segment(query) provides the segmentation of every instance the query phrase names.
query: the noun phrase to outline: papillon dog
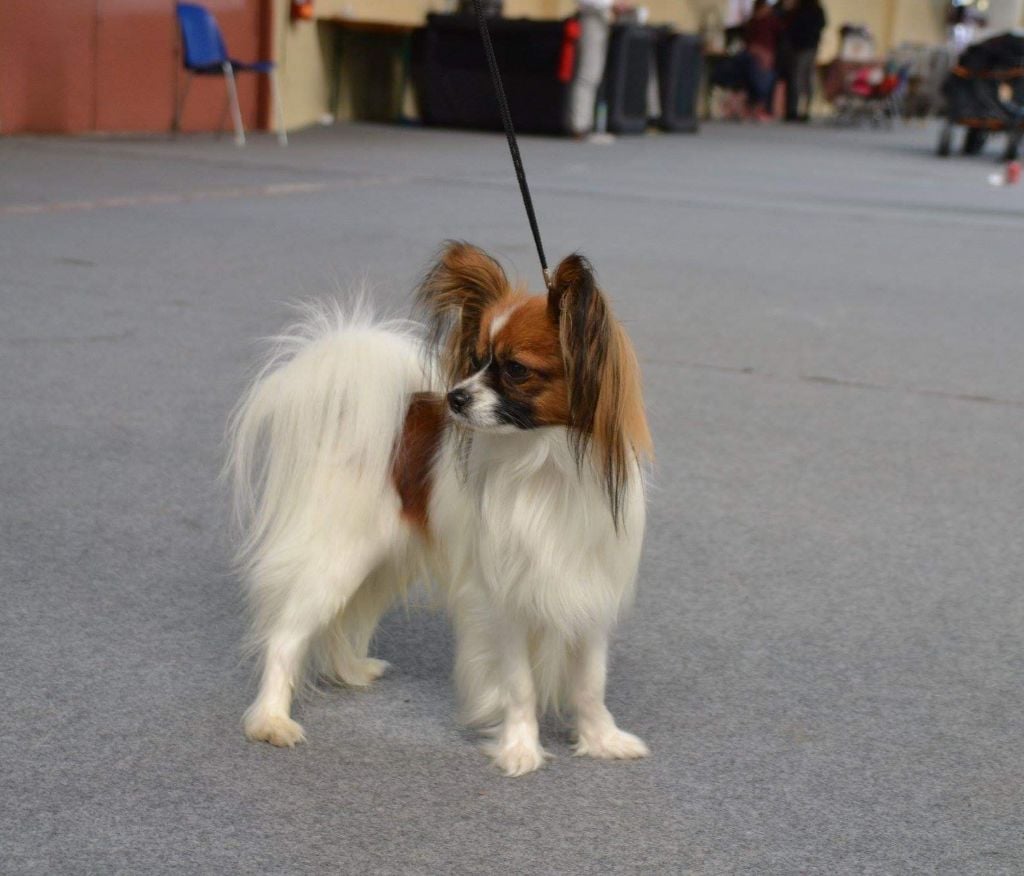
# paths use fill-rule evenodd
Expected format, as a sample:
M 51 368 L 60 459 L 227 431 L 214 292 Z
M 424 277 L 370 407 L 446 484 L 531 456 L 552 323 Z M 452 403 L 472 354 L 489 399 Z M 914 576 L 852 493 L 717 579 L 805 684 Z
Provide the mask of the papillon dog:
M 549 707 L 572 717 L 575 753 L 609 759 L 644 757 L 649 751 L 640 738 L 619 728 L 605 704 L 609 635 L 633 595 L 645 524 L 644 478 L 652 452 L 636 356 L 584 257 L 572 255 L 557 265 L 547 295 L 531 295 L 510 283 L 498 262 L 471 244 L 449 243 L 426 275 L 417 295 L 428 321 L 426 329 L 313 307 L 300 324 L 278 339 L 273 355 L 240 403 L 231 421 L 228 465 L 243 533 L 238 558 L 253 613 L 252 643 L 263 659 L 259 692 L 243 718 L 246 737 L 288 747 L 305 739 L 302 727 L 289 716 L 294 690 L 308 671 L 354 686 L 368 686 L 388 665 L 367 653 L 380 616 L 416 581 L 429 580 L 443 593 L 455 627 L 455 676 L 463 717 L 490 737 L 484 749 L 507 776 L 539 769 L 548 757 L 539 740 L 538 713 Z

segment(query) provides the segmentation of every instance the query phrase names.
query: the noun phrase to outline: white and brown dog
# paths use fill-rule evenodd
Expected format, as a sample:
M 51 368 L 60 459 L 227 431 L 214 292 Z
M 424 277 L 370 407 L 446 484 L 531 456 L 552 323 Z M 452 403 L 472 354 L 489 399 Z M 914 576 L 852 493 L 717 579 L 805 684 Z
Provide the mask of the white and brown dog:
M 644 463 L 652 455 L 636 357 L 584 258 L 571 255 L 558 266 L 548 295 L 532 296 L 511 286 L 499 264 L 476 247 L 454 242 L 445 248 L 418 292 L 432 329 L 426 341 L 411 327 L 317 307 L 279 341 L 273 356 L 242 400 L 232 422 L 229 468 L 245 536 L 238 554 L 254 612 L 253 644 L 263 653 L 263 681 L 243 724 L 248 738 L 290 747 L 304 738 L 302 727 L 289 716 L 293 692 L 307 668 L 352 685 L 369 685 L 387 664 L 366 655 L 380 616 L 413 581 L 429 577 L 445 592 L 457 634 L 456 680 L 466 720 L 489 731 L 488 754 L 508 776 L 538 769 L 546 758 L 538 736 L 538 709 L 565 708 L 574 718 L 577 753 L 603 758 L 637 758 L 649 753 L 640 738 L 619 729 L 604 703 L 609 633 L 634 590 L 644 528 Z

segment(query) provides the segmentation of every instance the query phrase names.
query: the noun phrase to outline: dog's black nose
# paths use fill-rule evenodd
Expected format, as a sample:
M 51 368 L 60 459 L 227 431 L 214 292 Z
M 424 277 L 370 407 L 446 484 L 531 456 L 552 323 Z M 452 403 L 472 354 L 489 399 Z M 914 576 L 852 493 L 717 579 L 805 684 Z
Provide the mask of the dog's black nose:
M 454 413 L 461 413 L 463 409 L 467 406 L 471 398 L 470 394 L 466 389 L 456 388 L 448 393 L 447 400 L 449 406 Z

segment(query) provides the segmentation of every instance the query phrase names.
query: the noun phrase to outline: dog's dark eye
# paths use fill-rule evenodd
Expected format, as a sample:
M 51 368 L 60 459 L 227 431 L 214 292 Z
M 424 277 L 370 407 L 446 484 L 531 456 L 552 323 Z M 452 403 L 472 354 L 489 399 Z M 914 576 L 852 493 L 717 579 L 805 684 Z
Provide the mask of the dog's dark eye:
M 529 375 L 529 369 L 518 361 L 510 360 L 503 364 L 503 373 L 506 378 L 513 383 L 522 383 Z

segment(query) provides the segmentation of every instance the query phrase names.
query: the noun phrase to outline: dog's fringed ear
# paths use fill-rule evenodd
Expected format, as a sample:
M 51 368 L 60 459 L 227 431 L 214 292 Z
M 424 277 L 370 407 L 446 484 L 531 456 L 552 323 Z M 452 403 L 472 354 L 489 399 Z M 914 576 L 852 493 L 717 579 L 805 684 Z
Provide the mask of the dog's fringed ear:
M 480 249 L 462 241 L 446 241 L 434 265 L 428 270 L 418 289 L 417 302 L 426 311 L 430 332 L 430 341 L 438 351 L 447 383 L 454 383 L 468 375 L 484 312 L 496 302 L 509 293 L 510 289 L 506 275 L 500 264 Z
M 570 441 L 578 464 L 583 465 L 591 445 L 594 462 L 603 478 L 613 517 L 618 526 L 630 465 L 652 456 L 652 445 L 644 411 L 638 363 L 629 339 L 614 317 L 604 296 L 598 287 L 592 267 L 582 255 L 574 254 L 563 260 L 556 269 L 548 296 L 548 314 L 558 324 L 569 394 L 569 427 Z

